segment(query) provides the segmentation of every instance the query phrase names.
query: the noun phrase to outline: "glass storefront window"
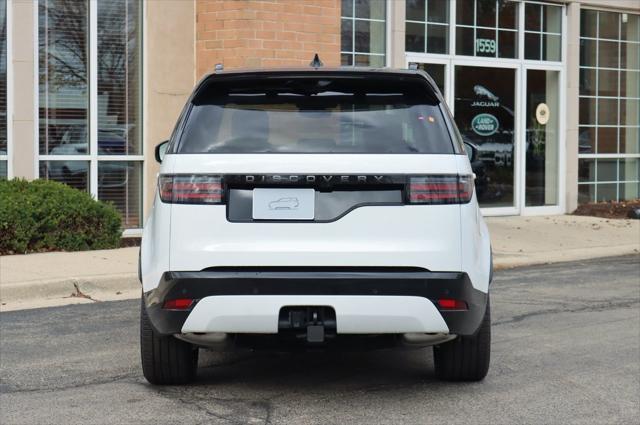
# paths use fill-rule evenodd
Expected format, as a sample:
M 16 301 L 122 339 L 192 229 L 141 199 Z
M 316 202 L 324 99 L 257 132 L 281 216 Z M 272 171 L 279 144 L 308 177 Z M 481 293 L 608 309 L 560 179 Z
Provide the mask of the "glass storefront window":
M 559 71 L 527 70 L 526 99 L 525 176 L 525 206 L 557 205 L 558 201 L 559 140 L 560 104 L 559 94 L 560 90 Z
M 386 63 L 386 0 L 341 0 L 341 66 L 360 66 L 383 67 Z
M 40 154 L 51 155 L 89 155 L 88 122 L 89 99 L 88 82 L 89 69 L 88 34 L 88 1 L 39 0 L 39 115 L 39 146 Z
M 89 191 L 89 181 L 90 165 L 89 161 L 70 160 L 66 161 L 56 160 L 50 161 L 40 161 L 39 166 L 39 172 L 40 178 L 57 181 L 68 185 L 76 189 L 85 191 Z
M 517 3 L 505 0 L 469 0 L 456 2 L 456 55 L 509 58 L 516 58 L 518 53 L 517 42 L 518 37 L 517 12 Z
M 471 164 L 476 176 L 476 194 L 482 207 L 513 207 L 515 202 L 514 187 L 514 169 L 515 79 L 516 73 L 515 69 L 480 67 L 470 66 L 455 66 L 455 120 L 465 143 L 473 146 L 477 152 L 477 159 Z
M 405 51 L 426 53 L 447 54 L 449 51 L 448 45 L 449 19 L 449 0 L 407 0 L 406 5 L 405 46 Z
M 587 202 L 634 199 L 640 197 L 638 190 L 640 178 L 637 169 L 640 158 L 640 15 L 584 9 L 581 11 L 579 105 L 579 202 Z
M 7 178 L 7 158 L 8 150 L 7 127 L 8 122 L 7 105 L 7 31 L 6 12 L 7 4 L 6 0 L 0 0 L 0 179 Z
M 124 154 L 137 155 L 141 153 L 141 109 L 140 105 L 141 63 L 140 27 L 137 23 L 140 15 L 140 3 L 136 1 L 118 0 L 98 1 L 98 49 L 100 58 L 98 64 L 98 153 L 102 155 L 120 155 Z
M 40 130 L 39 134 L 40 156 L 39 177 L 64 182 L 77 189 L 89 191 L 100 200 L 112 202 L 121 214 L 124 228 L 142 228 L 142 186 L 141 87 L 141 2 L 137 0 L 115 0 L 94 2 L 61 0 L 39 0 L 39 28 Z M 97 31 L 96 60 L 90 55 L 89 34 Z M 95 119 L 98 127 L 92 129 L 89 121 L 90 109 L 97 112 Z M 97 27 L 89 26 L 90 14 L 95 14 Z M 88 70 L 93 66 L 96 70 L 92 81 Z M 89 94 L 93 84 L 96 96 Z
M 135 228 L 142 227 L 141 217 L 142 211 L 142 163 L 131 161 L 98 161 L 98 199 L 110 202 L 120 211 L 122 218 L 124 228 Z
M 525 59 L 533 60 L 554 61 L 561 61 L 562 30 L 562 6 L 545 5 L 534 3 L 525 3 L 525 35 L 524 50 Z

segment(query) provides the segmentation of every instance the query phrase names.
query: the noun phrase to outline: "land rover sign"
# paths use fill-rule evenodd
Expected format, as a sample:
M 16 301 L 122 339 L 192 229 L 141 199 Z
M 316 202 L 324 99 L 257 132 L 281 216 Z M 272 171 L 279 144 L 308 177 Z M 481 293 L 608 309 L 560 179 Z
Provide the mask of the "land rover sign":
M 499 122 L 497 118 L 493 115 L 485 113 L 476 115 L 472 120 L 471 127 L 475 133 L 481 136 L 490 136 L 496 133 L 499 126 Z

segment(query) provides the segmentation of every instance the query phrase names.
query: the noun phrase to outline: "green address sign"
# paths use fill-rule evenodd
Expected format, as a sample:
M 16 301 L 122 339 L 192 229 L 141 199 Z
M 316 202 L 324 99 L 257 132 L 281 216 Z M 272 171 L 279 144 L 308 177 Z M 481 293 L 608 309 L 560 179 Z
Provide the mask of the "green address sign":
M 480 39 L 476 39 L 475 47 L 476 49 L 476 53 L 492 54 L 495 55 L 497 44 L 495 40 L 491 39 L 484 39 L 478 38 Z

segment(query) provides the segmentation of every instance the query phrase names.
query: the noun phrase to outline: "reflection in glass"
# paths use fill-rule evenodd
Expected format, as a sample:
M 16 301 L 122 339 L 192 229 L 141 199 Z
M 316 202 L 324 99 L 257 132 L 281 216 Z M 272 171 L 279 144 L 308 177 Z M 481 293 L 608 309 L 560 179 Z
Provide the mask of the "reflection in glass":
M 516 50 L 517 44 L 517 32 L 511 31 L 504 31 L 500 30 L 498 34 L 498 57 L 508 57 L 515 58 L 517 54 Z
M 599 33 L 599 38 L 604 39 L 619 40 L 619 20 L 620 14 L 614 12 L 598 11 L 599 21 L 599 27 L 598 25 Z
M 619 45 L 620 43 L 612 41 L 599 41 L 598 46 L 598 67 L 619 68 Z
M 596 135 L 596 127 L 579 127 L 578 144 L 579 150 L 579 154 L 595 153 Z
M 406 20 L 417 21 L 425 21 L 425 0 L 406 0 L 406 10 L 405 14 Z
M 88 143 L 88 28 L 88 2 L 76 0 L 38 0 L 39 12 L 38 34 L 39 44 L 39 149 L 41 154 L 58 155 L 82 155 L 89 154 Z
M 618 163 L 618 159 L 598 159 L 597 164 L 597 182 L 613 182 L 617 181 L 618 170 L 617 169 Z
M 363 21 L 357 20 L 355 27 L 355 52 L 362 52 L 384 54 L 385 52 L 385 22 L 367 21 Z
M 381 67 L 385 66 L 386 42 L 386 3 L 382 1 L 358 0 L 343 0 L 341 4 L 341 66 L 362 66 Z
M 596 94 L 596 70 L 587 68 L 580 68 L 579 75 L 579 95 L 591 96 Z
M 386 1 L 370 0 L 354 0 L 355 4 L 355 18 L 372 19 L 385 19 L 386 5 Z
M 140 116 L 141 51 L 140 44 L 140 2 L 127 0 L 112 0 L 108 2 L 98 1 L 98 49 L 99 53 L 98 66 L 98 154 L 135 155 L 141 153 Z
M 580 44 L 580 124 L 590 124 L 579 128 L 579 154 L 609 155 L 607 158 L 590 159 L 595 165 L 595 176 L 591 173 L 590 178 L 595 184 L 579 188 L 579 202 L 637 199 L 640 176 L 637 171 L 640 149 L 640 74 L 640 15 L 583 9 L 581 13 Z M 614 157 L 623 154 L 628 156 L 624 158 Z M 580 162 L 587 160 L 579 157 Z
M 123 224 L 124 228 L 132 228 L 141 227 L 141 215 L 142 183 L 141 162 L 113 161 L 98 161 L 98 199 L 113 203 L 122 216 Z
M 419 63 L 417 68 L 426 72 L 433 78 L 441 93 L 445 96 L 445 65 L 441 64 Z
M 527 77 L 526 140 L 526 153 L 525 206 L 534 206 L 557 205 L 558 201 L 559 138 L 559 95 L 560 91 L 559 82 L 559 75 L 558 71 L 533 70 L 527 70 Z
M 542 34 L 542 55 L 541 59 L 547 61 L 561 61 L 561 36 L 552 34 Z
M 476 0 L 476 25 L 484 27 L 496 27 L 496 0 Z M 464 2 L 463 3 L 462 7 L 465 7 Z M 470 1 L 465 3 L 471 3 Z
M 429 4 L 428 5 L 428 21 L 433 23 L 435 22 L 444 23 L 448 23 L 449 19 L 449 0 L 427 0 Z
M 621 127 L 620 130 L 620 153 L 636 154 L 640 153 L 640 127 Z
M 473 56 L 475 51 L 474 46 L 474 29 L 470 28 L 456 27 L 456 54 L 460 55 L 464 55 Z
M 41 178 L 57 181 L 63 183 L 80 190 L 89 191 L 89 161 L 83 161 L 74 160 L 68 161 L 57 161 L 40 161 L 40 165 L 39 174 Z
M 595 192 L 596 184 L 578 184 L 578 204 L 590 203 L 595 201 Z
M 605 96 L 618 97 L 618 70 L 611 70 L 599 69 L 598 72 L 598 90 L 597 94 L 600 96 Z
M 596 159 L 579 159 L 578 164 L 578 179 L 579 183 L 586 182 L 594 182 L 596 178 L 595 173 L 595 165 Z
M 618 129 L 615 127 L 597 127 L 597 153 L 602 154 L 617 153 L 617 133 Z
M 448 35 L 449 27 L 445 25 L 437 25 L 429 24 L 427 31 L 427 52 L 430 53 L 446 54 L 448 51 Z
M 543 8 L 543 32 L 550 33 L 560 34 L 562 27 L 562 8 L 557 6 L 545 5 Z
M 603 202 L 612 200 L 616 201 L 618 200 L 617 191 L 617 184 L 613 183 L 608 183 L 604 184 L 596 184 L 596 202 Z
M 514 206 L 514 116 L 515 94 L 515 69 L 506 69 L 463 66 L 456 66 L 455 71 L 455 120 L 465 142 L 474 145 L 478 152 L 478 159 L 471 164 L 477 176 L 476 183 L 476 194 L 482 207 Z
M 342 18 L 341 21 L 341 51 L 353 51 L 353 19 L 346 19 Z
M 405 47 L 406 51 L 415 52 L 426 52 L 425 35 L 425 25 L 420 23 L 407 22 L 405 28 Z

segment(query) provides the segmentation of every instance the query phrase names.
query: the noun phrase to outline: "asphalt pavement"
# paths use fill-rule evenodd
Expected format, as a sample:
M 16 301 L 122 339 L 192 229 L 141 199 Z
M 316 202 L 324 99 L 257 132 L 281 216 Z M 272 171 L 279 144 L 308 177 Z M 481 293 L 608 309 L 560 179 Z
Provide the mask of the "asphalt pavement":
M 146 383 L 140 369 L 138 339 L 138 301 L 130 300 L 0 313 L 0 423 L 56 423 L 154 423 L 301 423 L 334 424 L 357 423 L 492 423 L 638 423 L 640 416 L 640 256 L 629 256 L 498 271 L 492 286 L 493 348 L 490 373 L 483 382 L 468 384 L 439 382 L 434 377 L 431 350 L 390 350 L 362 353 L 235 353 L 202 355 L 197 383 L 183 387 L 154 387 Z

